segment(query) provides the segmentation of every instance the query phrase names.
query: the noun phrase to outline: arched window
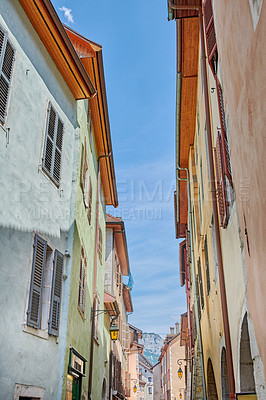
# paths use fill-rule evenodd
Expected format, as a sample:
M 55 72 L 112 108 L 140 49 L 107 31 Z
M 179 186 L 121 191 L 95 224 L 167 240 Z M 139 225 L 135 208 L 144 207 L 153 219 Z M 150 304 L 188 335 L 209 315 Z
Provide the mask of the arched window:
M 229 383 L 227 365 L 226 352 L 225 347 L 223 347 L 221 357 L 221 376 L 222 394 L 222 400 L 226 400 L 229 399 Z
M 216 386 L 214 373 L 212 363 L 210 358 L 209 357 L 207 368 L 207 382 L 208 396 L 208 400 L 218 400 L 218 398 Z
M 250 344 L 250 340 L 249 336 L 248 327 L 247 314 L 245 314 L 242 325 L 241 333 L 240 350 L 240 385 L 241 391 L 246 393 L 251 392 L 255 392 L 255 383 L 254 378 L 253 361 L 251 355 Z

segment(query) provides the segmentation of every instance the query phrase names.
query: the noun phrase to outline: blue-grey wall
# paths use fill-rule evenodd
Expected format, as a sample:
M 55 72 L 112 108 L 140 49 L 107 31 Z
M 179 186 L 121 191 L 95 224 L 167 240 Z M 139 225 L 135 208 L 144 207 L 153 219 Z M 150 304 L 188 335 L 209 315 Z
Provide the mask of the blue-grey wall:
M 0 302 L 1 306 L 0 317 L 1 340 L 0 363 L 0 399 L 13 399 L 15 383 L 45 387 L 45 400 L 57 400 L 60 360 L 64 355 L 64 345 L 66 329 L 71 268 L 71 258 L 65 257 L 64 273 L 68 276 L 63 282 L 63 300 L 61 304 L 61 324 L 58 339 L 32 328 L 30 333 L 25 324 L 32 265 L 32 248 L 34 232 L 38 232 L 50 241 L 52 245 L 63 253 L 67 248 L 71 252 L 73 245 L 73 229 L 75 206 L 76 179 L 78 162 L 79 130 L 76 117 L 76 101 L 17 0 L 0 0 L 0 25 L 6 31 L 16 51 L 11 91 L 7 119 L 4 128 L 10 128 L 9 144 L 7 144 L 4 130 L 0 127 L 0 279 Z M 64 134 L 62 156 L 61 184 L 59 189 L 54 186 L 41 168 L 47 109 L 50 100 L 64 122 Z

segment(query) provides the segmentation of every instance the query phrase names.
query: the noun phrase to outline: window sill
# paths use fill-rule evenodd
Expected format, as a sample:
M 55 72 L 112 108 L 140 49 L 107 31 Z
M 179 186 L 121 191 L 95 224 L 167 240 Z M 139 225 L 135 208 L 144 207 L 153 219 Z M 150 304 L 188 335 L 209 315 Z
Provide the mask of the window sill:
M 47 330 L 42 330 L 33 328 L 25 324 L 23 324 L 22 330 L 27 333 L 45 340 L 49 340 L 50 335 L 49 335 Z

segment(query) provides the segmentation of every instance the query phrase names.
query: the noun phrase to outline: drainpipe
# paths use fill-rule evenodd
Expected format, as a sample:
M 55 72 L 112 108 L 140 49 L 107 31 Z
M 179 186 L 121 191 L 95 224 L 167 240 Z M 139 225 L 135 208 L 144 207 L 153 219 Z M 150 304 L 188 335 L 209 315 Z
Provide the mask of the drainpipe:
M 201 6 L 191 6 L 185 5 L 181 6 L 172 4 L 168 1 L 170 8 L 180 10 L 194 10 L 198 12 L 199 18 L 202 59 L 204 92 L 207 131 L 208 151 L 209 163 L 210 167 L 211 187 L 213 212 L 214 220 L 217 251 L 219 282 L 221 297 L 222 313 L 224 329 L 227 358 L 227 363 L 230 395 L 230 399 L 235 399 L 235 383 L 233 367 L 232 351 L 230 333 L 228 312 L 224 274 L 221 244 L 220 232 L 218 215 L 216 193 L 216 189 L 212 145 L 212 140 L 210 116 L 209 98 L 206 62 L 206 56 L 204 35 L 203 18 L 202 10 Z
M 177 169 L 178 171 L 183 170 L 187 172 L 187 178 L 181 178 L 178 176 L 178 181 L 186 181 L 187 183 L 188 208 L 189 222 L 191 237 L 190 243 L 191 247 L 191 261 L 192 283 L 194 288 L 196 288 L 196 278 L 194 260 L 194 253 L 193 238 L 194 232 L 193 232 L 191 204 L 190 187 L 189 172 L 187 168 L 182 168 L 178 166 Z M 195 317 L 198 336 L 198 342 L 200 358 L 200 363 L 202 376 L 203 394 L 203 400 L 207 400 L 206 391 L 206 385 L 204 369 L 204 360 L 203 355 L 202 340 L 200 323 L 198 309 L 198 299 L 196 294 L 196 290 L 194 290 Z M 192 386 L 191 389 L 192 391 Z
M 92 330 L 91 335 L 90 358 L 89 370 L 88 393 L 88 400 L 93 400 L 91 399 L 92 379 L 93 362 L 94 342 L 95 320 L 96 313 L 94 312 L 95 308 L 96 298 L 97 270 L 97 254 L 99 234 L 98 235 L 99 221 L 99 214 L 100 192 L 100 162 L 102 158 L 106 158 L 111 156 L 111 151 L 109 154 L 100 156 L 98 157 L 97 180 L 97 187 L 96 210 L 96 215 L 95 234 L 95 238 L 94 261 L 94 273 L 93 292 L 93 296 L 92 319 Z

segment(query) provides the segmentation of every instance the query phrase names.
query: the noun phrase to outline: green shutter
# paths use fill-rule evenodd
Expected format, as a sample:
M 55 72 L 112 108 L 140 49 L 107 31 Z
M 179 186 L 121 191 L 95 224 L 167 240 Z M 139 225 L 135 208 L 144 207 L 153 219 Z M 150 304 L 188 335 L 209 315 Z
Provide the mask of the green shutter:
M 53 274 L 52 287 L 51 296 L 50 315 L 48 325 L 48 333 L 54 336 L 58 336 L 59 332 L 60 313 L 60 309 L 62 293 L 63 268 L 64 266 L 64 255 L 57 250 L 55 250 L 55 254 L 53 264 Z
M 0 27 L 0 121 L 4 124 L 6 119 L 7 113 L 7 109 L 10 90 L 13 69 L 15 58 L 15 51 L 11 43 L 7 38 L 7 34 Z
M 47 242 L 37 235 L 35 235 L 34 242 L 32 270 L 30 290 L 28 307 L 27 314 L 27 325 L 31 326 L 37 329 L 40 329 L 41 311 L 42 292 L 43 284 L 43 280 L 45 267 L 46 257 Z

